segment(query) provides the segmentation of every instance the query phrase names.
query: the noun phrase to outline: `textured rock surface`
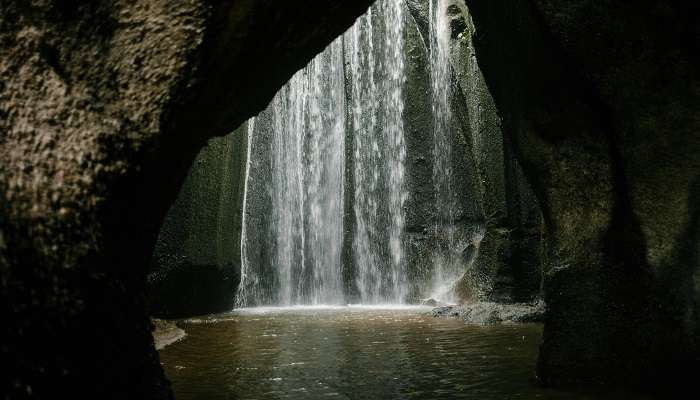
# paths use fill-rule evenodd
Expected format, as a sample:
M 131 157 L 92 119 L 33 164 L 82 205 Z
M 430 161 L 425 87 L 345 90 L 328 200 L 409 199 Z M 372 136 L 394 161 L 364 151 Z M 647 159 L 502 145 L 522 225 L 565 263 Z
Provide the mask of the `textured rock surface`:
M 112 398 L 165 398 L 172 397 L 157 360 L 144 303 L 145 267 L 163 217 L 199 148 L 212 136 L 226 134 L 264 106 L 283 83 L 365 10 L 371 1 L 313 1 L 304 3 L 251 0 L 234 2 L 190 0 L 176 3 L 160 0 L 71 2 L 55 0 L 7 1 L 0 3 L 0 232 L 0 357 L 7 372 L 0 379 L 0 392 L 10 397 L 56 395 L 66 392 Z
M 456 179 L 463 182 L 458 189 L 463 192 L 464 204 L 475 204 L 472 212 L 457 222 L 468 227 L 484 229 L 484 237 L 479 246 L 477 256 L 471 270 L 461 285 L 471 292 L 471 300 L 510 302 L 530 301 L 540 294 L 541 272 L 541 231 L 542 219 L 537 200 L 519 165 L 510 140 L 502 135 L 500 118 L 476 60 L 472 37 L 474 27 L 463 0 L 450 0 L 447 8 L 452 34 L 450 43 L 454 86 L 458 90 L 453 101 L 453 113 L 457 116 L 458 126 L 454 128 L 462 142 L 461 147 L 456 146 L 456 151 L 476 174 L 476 179 L 467 180 L 464 173 Z M 406 3 L 425 43 L 429 35 L 429 0 L 407 0 Z M 432 204 L 424 199 L 418 206 L 411 205 L 409 215 L 430 216 Z M 414 101 L 408 102 L 408 113 L 420 123 L 420 116 L 430 117 L 425 113 L 411 112 L 421 100 L 416 95 Z M 421 58 L 411 53 L 410 58 L 411 69 L 429 70 L 430 66 L 421 63 Z M 422 87 L 415 83 L 409 93 L 430 93 L 430 86 Z M 408 140 L 421 140 L 421 136 L 411 132 Z
M 433 309 L 432 314 L 436 317 L 441 317 L 462 318 L 466 323 L 470 324 L 487 325 L 505 323 L 527 323 L 542 322 L 545 314 L 545 305 L 543 301 L 539 301 L 532 303 L 516 303 L 508 304 L 488 302 L 480 302 L 472 303 L 461 306 L 444 306 Z
M 427 37 L 412 5 L 407 3 L 410 14 L 406 14 L 407 26 L 405 32 L 406 50 L 405 124 L 406 156 L 406 183 L 409 194 L 406 205 L 406 248 L 409 274 L 416 284 L 412 293 L 415 298 L 428 295 L 429 288 L 423 283 L 428 282 L 432 270 L 436 251 L 442 246 L 446 246 L 444 231 L 434 232 L 437 217 L 435 185 L 433 181 L 434 155 L 434 141 L 432 100 L 430 76 L 430 58 Z M 455 212 L 455 242 L 462 252 L 467 253 L 473 246 L 473 241 L 483 229 L 485 222 L 483 201 L 479 195 L 479 179 L 471 138 L 468 109 L 463 99 L 459 98 L 451 102 L 450 107 L 454 117 L 450 122 L 450 139 L 453 155 L 451 163 L 454 198 L 457 206 Z M 476 295 L 474 286 L 464 284 L 459 293 L 462 297 L 469 298 Z M 469 257 L 465 257 L 465 269 L 469 267 Z M 457 85 L 455 77 L 452 82 Z
M 542 0 L 531 1 L 467 0 L 476 28 L 474 39 L 479 64 L 503 118 L 505 136 L 513 142 L 521 164 L 543 207 L 548 233 L 548 270 L 545 287 L 548 310 L 538 373 L 544 383 L 556 385 L 603 383 L 622 384 L 681 384 L 698 365 L 699 300 L 698 175 L 700 168 L 700 105 L 697 54 L 700 42 L 698 5 L 668 1 L 637 2 Z

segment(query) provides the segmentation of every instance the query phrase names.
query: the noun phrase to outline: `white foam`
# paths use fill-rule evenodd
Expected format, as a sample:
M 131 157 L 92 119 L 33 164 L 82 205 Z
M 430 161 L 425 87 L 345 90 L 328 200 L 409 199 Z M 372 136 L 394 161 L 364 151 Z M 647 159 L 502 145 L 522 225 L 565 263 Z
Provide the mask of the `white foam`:
M 245 308 L 238 308 L 233 310 L 234 313 L 256 314 L 293 312 L 314 311 L 390 311 L 394 310 L 399 311 L 428 311 L 433 309 L 429 306 L 398 304 L 359 304 L 337 305 L 299 305 L 279 307 L 273 306 L 269 306 Z

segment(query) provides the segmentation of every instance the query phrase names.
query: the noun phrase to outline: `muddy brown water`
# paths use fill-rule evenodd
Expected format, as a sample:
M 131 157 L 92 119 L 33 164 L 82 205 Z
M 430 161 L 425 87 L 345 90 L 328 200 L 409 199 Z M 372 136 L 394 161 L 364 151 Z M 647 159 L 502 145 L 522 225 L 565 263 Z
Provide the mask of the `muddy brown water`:
M 470 326 L 457 319 L 432 318 L 429 308 L 403 307 L 384 308 L 341 307 L 337 308 L 276 308 L 241 310 L 226 314 L 182 321 L 178 324 L 187 331 L 187 338 L 160 351 L 161 360 L 178 399 L 486 399 L 592 399 L 601 397 L 547 390 L 537 387 L 534 372 L 543 327 L 539 324 L 484 326 Z

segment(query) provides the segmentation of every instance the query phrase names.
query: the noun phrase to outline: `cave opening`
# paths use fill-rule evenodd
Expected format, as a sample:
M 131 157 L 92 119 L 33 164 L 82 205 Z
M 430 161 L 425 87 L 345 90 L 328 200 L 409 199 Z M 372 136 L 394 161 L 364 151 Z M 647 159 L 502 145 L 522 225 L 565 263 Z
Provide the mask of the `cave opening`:
M 8 1 L 0 6 L 0 316 L 1 398 L 15 399 L 64 397 L 173 399 L 173 389 L 180 398 L 254 397 L 437 398 L 468 397 L 580 398 L 577 393 L 537 388 L 534 382 L 554 388 L 625 391 L 610 398 L 637 398 L 640 391 L 662 398 L 688 396 L 700 363 L 700 277 L 697 193 L 700 167 L 700 87 L 698 6 L 669 0 L 646 2 L 536 0 L 309 0 L 302 2 L 269 0 L 99 1 L 69 7 L 60 0 Z

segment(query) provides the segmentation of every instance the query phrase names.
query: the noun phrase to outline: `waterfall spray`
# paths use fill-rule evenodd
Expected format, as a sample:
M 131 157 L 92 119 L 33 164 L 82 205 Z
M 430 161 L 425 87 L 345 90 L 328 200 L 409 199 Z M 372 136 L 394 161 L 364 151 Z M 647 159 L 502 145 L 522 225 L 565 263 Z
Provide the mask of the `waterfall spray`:
M 453 160 L 452 149 L 452 115 L 450 103 L 452 92 L 450 61 L 450 30 L 447 14 L 448 0 L 430 0 L 429 39 L 431 90 L 432 88 L 433 136 L 434 143 L 433 152 L 433 181 L 435 189 L 436 215 L 434 230 L 437 243 L 437 248 L 433 257 L 433 275 L 431 280 L 432 290 L 431 297 L 449 302 L 455 302 L 455 295 L 452 287 L 463 272 L 458 257 L 454 252 L 455 246 L 455 216 L 456 210 L 452 164 Z

